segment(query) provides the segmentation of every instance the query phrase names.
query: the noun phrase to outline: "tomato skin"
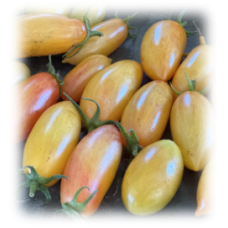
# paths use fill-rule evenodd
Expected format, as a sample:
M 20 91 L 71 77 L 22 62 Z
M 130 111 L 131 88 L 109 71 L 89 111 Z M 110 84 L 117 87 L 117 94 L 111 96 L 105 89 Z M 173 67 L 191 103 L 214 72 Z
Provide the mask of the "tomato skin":
M 69 100 L 63 95 L 63 91 L 64 92 L 72 98 L 75 102 L 79 102 L 81 98 L 81 96 L 86 86 L 93 76 L 95 75 L 103 69 L 111 64 L 111 59 L 103 55 L 91 55 L 85 59 L 81 62 L 68 73 L 63 79 L 64 83 L 61 90 L 62 92 L 61 96 L 63 100 Z
M 70 15 L 68 16 L 71 18 L 75 18 L 79 19 L 83 21 L 85 13 L 86 13 L 89 8 L 89 10 L 87 16 L 88 20 L 89 18 L 90 26 L 93 26 L 103 21 L 106 13 L 106 9 L 105 5 L 99 4 L 95 4 L 90 6 L 88 5 L 79 5 L 74 9 L 72 11 Z
M 87 32 L 85 25 L 81 20 L 75 19 L 71 19 L 66 16 L 58 14 L 27 14 L 18 18 L 18 38 L 19 42 L 18 45 L 17 58 L 22 58 L 36 56 L 42 56 L 55 55 L 67 52 L 75 45 L 79 44 L 86 38 Z
M 73 65 L 76 65 L 84 59 L 89 56 L 95 54 L 100 54 L 108 56 L 109 55 L 117 49 L 126 39 L 128 35 L 128 29 L 127 25 L 123 20 L 116 18 L 114 18 L 100 23 L 92 27 L 91 30 L 96 31 L 103 33 L 103 36 L 99 37 L 91 37 L 88 41 L 83 47 L 80 51 L 79 53 L 72 57 L 63 59 L 61 63 L 69 63 Z M 71 56 L 72 54 L 76 52 L 76 50 L 68 54 L 67 57 Z
M 142 66 L 144 71 L 149 78 L 153 80 L 158 80 L 167 81 L 172 78 L 177 69 L 179 65 L 186 46 L 187 41 L 187 37 L 185 31 L 182 26 L 178 23 L 174 21 L 168 20 L 164 20 L 166 21 L 161 21 L 154 24 L 148 29 L 143 38 L 141 45 L 140 55 L 141 61 Z
M 214 108 L 216 116 L 217 114 L 218 116 L 218 74 L 215 78 L 212 89 L 212 96 L 211 94 L 212 98 L 212 104 Z
M 65 16 L 69 16 L 70 14 L 70 7 L 67 1 L 31 1 L 29 6 L 28 7 L 26 11 L 28 13 L 54 13 L 61 14 Z
M 195 214 L 197 217 L 200 216 L 204 215 L 211 214 L 212 210 L 213 202 L 213 188 L 211 184 L 213 183 L 212 177 L 213 178 L 212 174 L 213 166 L 213 160 L 211 159 L 207 164 L 202 173 L 200 177 L 197 189 L 197 194 L 196 198 L 197 202 L 197 210 L 196 208 Z
M 149 215 L 157 212 L 166 206 L 172 199 L 179 187 L 182 179 L 184 167 L 182 156 L 178 147 L 172 140 L 160 140 L 146 147 L 137 154 L 128 167 L 124 175 L 121 192 L 123 203 L 128 211 L 136 215 Z
M 205 166 L 210 156 L 214 142 L 213 110 L 210 103 L 204 96 L 197 92 L 193 91 L 189 91 L 181 94 L 175 101 L 172 108 L 170 116 L 170 121 L 171 133 L 173 140 L 179 147 L 181 151 L 186 168 L 194 171 L 198 171 L 202 170 Z
M 13 83 L 16 84 L 17 84 L 25 80 L 31 76 L 31 74 L 30 70 L 28 66 L 22 62 L 18 61 L 16 61 L 15 60 L 14 65 L 15 63 L 14 68 L 15 71 L 14 72 Z
M 190 80 L 195 79 L 196 81 L 196 86 L 195 90 L 200 91 L 204 89 L 209 83 L 212 78 L 212 77 L 214 70 L 214 66 L 212 57 L 213 51 L 211 46 L 207 45 L 201 45 L 196 47 L 191 51 L 178 68 L 172 80 L 172 84 L 175 89 L 180 92 L 184 92 L 189 90 L 187 81 L 185 76 L 185 72 L 189 78 Z M 175 98 L 178 96 L 174 93 Z
M 96 101 L 100 106 L 101 111 L 99 120 L 113 120 L 118 121 L 121 117 L 125 107 L 131 98 L 140 86 L 142 79 L 143 74 L 141 65 L 137 62 L 133 60 L 121 60 L 107 67 L 95 75 L 90 81 L 87 85 L 81 97 L 92 99 Z M 97 108 L 95 104 L 90 101 L 88 101 L 81 99 L 80 102 L 80 106 L 82 110 L 88 118 L 92 118 Z
M 33 166 L 41 177 L 49 177 L 58 174 L 62 174 L 69 158 L 71 154 L 79 139 L 81 128 L 81 120 L 80 116 L 75 108 L 70 101 L 62 101 L 52 106 L 44 112 L 34 126 L 26 142 L 24 150 L 23 161 L 23 166 Z M 58 179 L 47 184 L 48 187 L 56 183 Z
M 18 142 L 22 141 L 27 138 L 34 125 L 44 111 L 49 107 L 54 104 L 58 101 L 59 93 L 59 86 L 57 82 L 53 76 L 48 73 L 42 72 L 34 75 L 22 82 L 17 86 L 17 92 L 18 96 L 17 98 L 18 110 L 17 129 L 19 130 L 16 141 Z
M 75 193 L 80 187 L 84 186 L 88 186 L 90 190 L 86 189 L 82 190 L 78 197 L 78 202 L 82 202 L 94 191 L 98 189 L 98 191 L 87 205 L 82 213 L 84 215 L 89 216 L 93 214 L 98 208 L 102 200 L 109 188 L 112 183 L 118 168 L 120 161 L 122 153 L 122 143 L 121 134 L 115 126 L 111 125 L 105 125 L 96 129 L 84 137 L 79 143 L 74 150 L 70 158 L 69 159 L 63 174 L 68 177 L 69 181 L 62 179 L 61 182 L 61 186 L 60 193 L 61 203 L 67 202 L 71 201 Z
M 133 129 L 138 137 L 139 139 L 139 144 L 143 147 L 147 146 L 154 142 L 159 140 L 164 132 L 166 126 L 169 118 L 169 116 L 173 102 L 173 96 L 172 91 L 170 87 L 166 82 L 155 80 L 145 85 L 138 90 L 131 99 L 127 105 L 124 111 L 121 119 L 121 123 L 126 130 Z
M 20 6 L 22 10 L 26 9 L 26 7 L 28 7 L 30 3 L 31 2 L 23 2 L 25 3 L 20 3 L 16 5 L 15 4 L 12 10 L 14 11 L 17 7 L 18 6 Z

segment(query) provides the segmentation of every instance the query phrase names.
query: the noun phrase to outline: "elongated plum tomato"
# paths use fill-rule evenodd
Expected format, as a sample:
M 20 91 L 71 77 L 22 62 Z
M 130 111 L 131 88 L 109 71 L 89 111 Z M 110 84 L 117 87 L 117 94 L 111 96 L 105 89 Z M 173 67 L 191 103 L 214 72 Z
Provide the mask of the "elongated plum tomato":
M 213 123 L 214 119 L 213 115 L 213 109 L 210 103 L 204 96 L 197 92 L 193 91 L 188 91 L 190 92 L 185 92 L 178 96 L 173 105 L 170 116 L 170 122 L 171 132 L 173 140 L 179 147 L 181 151 L 186 168 L 195 171 L 199 171 L 203 169 L 208 161 L 213 148 L 214 140 L 214 130 Z
M 14 61 L 13 60 L 9 61 L 9 91 L 10 91 L 15 87 L 25 80 L 31 76 L 31 73 L 29 69 L 24 63 L 18 61 Z
M 185 31 L 182 26 L 178 23 L 174 21 L 169 20 L 165 20 L 156 23 L 151 26 L 147 31 L 144 36 L 141 44 L 141 48 L 140 53 L 141 63 L 144 71 L 149 78 L 153 80 L 158 80 L 167 81 L 171 79 L 175 73 L 179 65 L 186 46 L 187 38 Z
M 78 197 L 78 201 L 79 203 L 83 201 L 93 192 L 98 189 L 98 191 L 87 205 L 84 210 L 82 214 L 89 216 L 93 214 L 98 208 L 102 200 L 109 188 L 112 183 L 117 171 L 120 161 L 122 153 L 122 139 L 120 133 L 115 126 L 111 125 L 105 125 L 96 129 L 84 137 L 79 143 L 74 150 L 72 154 L 69 159 L 63 174 L 68 177 L 68 181 L 61 180 L 61 186 L 60 193 L 61 203 L 67 202 L 71 201 L 76 191 L 83 186 L 88 186 L 90 190 L 86 189 L 82 190 Z
M 79 44 L 86 38 L 87 32 L 85 24 L 81 20 L 75 19 L 70 19 L 69 17 L 58 14 L 29 14 L 18 17 L 17 23 L 18 33 L 18 50 L 16 56 L 17 58 L 21 58 L 37 56 L 47 56 L 51 54 L 55 55 L 67 52 L 75 45 Z
M 218 74 L 215 78 L 212 89 L 212 104 L 214 108 L 216 116 L 218 113 Z
M 141 65 L 137 62 L 133 60 L 121 60 L 107 67 L 98 73 L 90 80 L 85 89 L 81 97 L 83 97 L 95 100 L 100 106 L 101 111 L 99 120 L 113 120 L 118 121 L 121 117 L 124 110 L 127 104 L 131 98 L 140 86 L 142 79 L 143 74 Z M 97 108 L 95 104 L 90 101 L 85 100 L 81 99 L 80 106 L 82 110 L 88 118 L 92 118 Z
M 55 78 L 50 74 L 45 72 L 41 72 L 34 75 L 19 84 L 16 89 L 18 96 L 16 97 L 18 106 L 18 110 L 16 128 L 17 132 L 16 141 L 18 142 L 22 141 L 27 138 L 34 125 L 44 111 L 52 105 L 58 101 L 59 93 L 59 86 Z
M 100 71 L 111 64 L 111 59 L 103 55 L 91 55 L 85 59 L 81 62 L 75 67 L 65 76 L 63 80 L 64 84 L 62 87 L 61 92 L 62 92 L 61 96 L 63 100 L 67 100 L 67 98 L 63 95 L 63 91 L 64 92 L 72 98 L 75 102 L 79 102 L 81 98 L 81 96 L 86 86 L 93 76 Z
M 72 57 L 69 56 L 73 55 L 77 50 L 76 49 L 66 56 L 71 58 L 66 58 L 61 61 L 64 63 L 69 63 L 73 65 L 76 65 L 84 59 L 89 56 L 95 54 L 100 54 L 108 56 L 109 55 L 117 49 L 126 39 L 128 35 L 128 26 L 123 20 L 116 18 L 99 23 L 91 28 L 92 31 L 98 31 L 104 34 L 103 35 L 102 37 L 91 37 L 88 41 L 82 48 L 79 53 L 78 53 Z
M 207 45 L 203 44 L 205 45 L 200 45 L 196 47 L 191 51 L 178 68 L 172 80 L 172 85 L 177 91 L 182 92 L 188 91 L 188 85 L 187 81 L 185 77 L 185 73 L 186 73 L 190 80 L 196 80 L 196 85 L 195 89 L 196 91 L 200 91 L 204 89 L 209 83 L 212 79 L 213 74 L 214 70 L 214 65 L 212 56 L 213 54 L 213 50 L 211 46 Z M 178 96 L 174 93 L 175 98 Z
M 79 139 L 81 128 L 81 120 L 80 116 L 75 108 L 70 101 L 62 101 L 52 106 L 45 111 L 36 123 L 31 132 L 26 142 L 24 150 L 23 159 L 23 166 L 33 166 L 41 177 L 48 177 L 59 174 L 62 174 L 69 158 Z M 47 186 L 51 186 L 58 181 L 56 180 L 47 184 Z
M 14 11 L 19 5 L 23 11 L 25 9 L 29 6 L 30 2 L 23 2 L 25 3 L 20 3 L 16 5 L 15 4 L 12 10 Z
M 184 167 L 181 153 L 177 145 L 172 140 L 160 140 L 146 147 L 137 154 L 128 167 L 124 175 L 121 192 L 122 198 L 124 205 L 128 211 L 136 215 L 149 215 L 157 212 L 166 206 L 171 200 L 177 191 L 180 185 L 182 179 Z
M 70 14 L 70 7 L 67 1 L 31 1 L 31 2 L 26 11 L 28 13 L 54 13 L 61 14 L 65 16 L 69 16 Z
M 77 5 L 77 7 L 73 9 L 69 16 L 71 18 L 75 18 L 79 19 L 83 21 L 84 16 L 86 13 L 89 8 L 89 10 L 87 16 L 90 22 L 90 26 L 93 26 L 103 21 L 106 13 L 106 9 L 105 5 L 101 4 L 94 4 L 90 6 L 88 5 Z
M 127 105 L 124 111 L 121 119 L 121 123 L 123 127 L 127 130 L 133 129 L 138 137 L 139 139 L 139 144 L 144 147 L 154 142 L 159 140 L 161 138 L 167 124 L 173 102 L 173 98 L 172 91 L 170 87 L 166 82 L 155 80 L 145 85 L 138 90 L 131 99 Z
M 214 180 L 213 179 L 213 174 L 212 170 L 214 170 L 213 162 L 212 157 L 210 160 L 203 171 L 202 172 L 198 185 L 197 192 L 196 201 L 197 199 L 197 208 L 194 215 L 199 216 L 210 214 L 212 213 L 213 203 L 213 192 L 214 194 L 213 184 Z

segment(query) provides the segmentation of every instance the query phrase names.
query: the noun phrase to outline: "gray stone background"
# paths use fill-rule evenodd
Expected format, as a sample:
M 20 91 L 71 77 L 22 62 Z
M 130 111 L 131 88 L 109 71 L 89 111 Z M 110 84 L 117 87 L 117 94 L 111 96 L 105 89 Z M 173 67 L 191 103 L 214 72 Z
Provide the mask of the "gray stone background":
M 166 19 L 173 7 L 175 2 L 177 3 L 177 7 L 171 19 L 176 20 L 178 15 L 185 7 L 190 6 L 183 19 L 189 23 L 185 28 L 188 30 L 196 30 L 192 22 L 194 20 L 203 34 L 207 43 L 214 46 L 216 44 L 218 36 L 218 14 L 214 7 L 208 3 L 194 1 L 152 1 L 148 2 L 144 1 L 110 1 L 106 3 L 107 12 L 105 20 L 113 18 L 116 9 L 120 9 L 119 15 L 122 19 L 138 11 L 138 15 L 130 21 L 130 25 L 137 27 L 137 38 L 128 38 L 122 46 L 110 56 L 113 60 L 113 63 L 125 59 L 132 59 L 140 62 L 140 48 L 143 37 L 149 27 L 158 21 Z M 153 215 L 145 217 L 137 217 L 129 213 L 125 208 L 121 199 L 121 186 L 122 180 L 126 166 L 122 161 L 116 177 L 111 187 L 97 212 L 91 218 L 93 225 L 204 225 L 214 221 L 216 215 L 204 216 L 197 219 L 194 215 L 196 208 L 196 194 L 198 182 L 201 172 L 197 173 L 185 169 L 183 180 L 179 189 L 172 201 L 161 211 Z M 35 198 L 29 198 L 29 189 L 24 189 L 9 201 L 9 210 L 11 218 L 16 222 L 23 225 L 74 225 L 73 221 L 61 213 L 57 215 L 56 220 L 54 224 L 52 218 L 55 211 L 61 208 L 59 190 L 60 192 L 60 181 L 56 185 L 50 188 L 50 193 L 52 196 L 52 201 L 44 207 L 40 207 L 45 201 L 44 194 L 37 192 Z M 12 176 L 22 165 L 22 159 L 25 142 L 23 142 L 9 147 L 9 176 Z M 39 58 L 20 59 L 30 68 L 32 75 L 40 72 L 47 71 L 46 66 L 48 59 L 46 56 Z M 61 57 L 53 57 L 52 60 L 56 71 L 59 71 L 62 79 L 74 66 L 67 64 L 61 64 Z M 199 36 L 196 34 L 189 38 L 185 52 L 189 52 L 195 47 L 199 45 Z M 23 177 L 17 177 L 11 181 L 14 190 L 18 185 L 24 181 Z M 171 139 L 169 124 L 162 139 Z M 80 1 L 69 1 L 71 7 L 77 6 Z M 143 85 L 151 80 L 144 75 Z M 208 96 L 210 100 L 210 93 Z

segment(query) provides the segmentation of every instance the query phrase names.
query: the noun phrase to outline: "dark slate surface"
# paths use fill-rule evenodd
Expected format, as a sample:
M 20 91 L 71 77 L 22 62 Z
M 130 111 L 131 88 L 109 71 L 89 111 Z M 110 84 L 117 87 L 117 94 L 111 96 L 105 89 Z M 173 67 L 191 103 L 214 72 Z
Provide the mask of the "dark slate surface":
M 183 179 L 179 188 L 176 194 L 169 204 L 163 209 L 155 214 L 148 216 L 151 217 L 169 216 L 174 218 L 184 214 L 186 216 L 194 220 L 203 218 L 196 218 L 194 214 L 196 207 L 196 194 L 198 182 L 201 172 L 195 172 L 185 169 Z M 127 38 L 125 42 L 113 53 L 110 56 L 114 62 L 125 59 L 132 59 L 140 62 L 140 47 L 143 36 L 149 27 L 154 23 L 168 18 L 170 12 L 166 11 L 143 11 L 139 11 L 137 15 L 130 21 L 130 25 L 137 27 L 137 38 Z M 60 199 L 60 181 L 56 184 L 49 188 L 52 199 L 50 203 L 44 206 L 40 206 L 45 202 L 45 197 L 41 192 L 37 192 L 34 198 L 28 197 L 29 189 L 24 189 L 20 192 L 17 203 L 22 212 L 30 216 L 42 217 L 43 216 L 52 216 L 56 210 L 61 208 Z M 116 176 L 113 183 L 104 198 L 97 212 L 90 219 L 96 218 L 98 215 L 107 217 L 108 216 L 115 218 L 114 216 L 134 218 L 125 208 L 121 199 L 121 184 L 125 169 L 126 169 L 126 160 L 122 159 Z M 187 11 L 182 19 L 187 21 L 188 25 L 184 28 L 188 30 L 195 30 L 194 24 L 191 22 L 194 20 L 204 36 L 207 43 L 211 44 L 208 36 L 207 23 L 207 19 L 202 12 L 195 12 Z M 33 58 L 19 59 L 27 64 L 33 74 L 44 71 L 47 71 L 46 64 L 48 61 L 48 57 L 31 57 Z M 61 56 L 52 56 L 52 62 L 57 72 L 59 71 L 61 79 L 75 66 L 68 64 L 61 64 Z M 187 46 L 185 52 L 188 52 L 195 47 L 199 45 L 199 37 L 197 33 L 187 39 Z M 18 168 L 21 168 L 22 162 L 23 149 L 25 142 L 23 142 L 18 145 L 20 156 L 18 162 Z M 125 18 L 129 15 L 136 13 L 129 10 L 120 10 L 118 14 L 121 18 Z M 162 138 L 167 139 L 171 139 L 170 129 L 168 124 L 166 130 Z M 116 9 L 111 9 L 106 15 L 106 19 L 112 18 Z M 150 81 L 150 79 L 144 74 L 142 85 Z M 171 18 L 176 20 L 178 12 L 174 12 Z M 84 137 L 82 133 L 81 138 Z M 21 181 L 24 180 L 22 176 Z

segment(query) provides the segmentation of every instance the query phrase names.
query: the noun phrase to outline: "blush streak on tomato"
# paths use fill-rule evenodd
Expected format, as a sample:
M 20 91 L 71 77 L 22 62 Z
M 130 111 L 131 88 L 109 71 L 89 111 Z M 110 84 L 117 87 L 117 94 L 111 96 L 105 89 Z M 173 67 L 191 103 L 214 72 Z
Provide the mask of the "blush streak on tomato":
M 112 125 L 106 125 L 96 129 L 83 138 L 74 150 L 72 154 L 64 171 L 64 175 L 68 177 L 69 181 L 65 181 L 62 179 L 60 192 L 61 196 L 61 203 L 67 202 L 71 201 L 75 193 L 80 187 L 84 186 L 88 186 L 90 190 L 86 189 L 82 190 L 78 197 L 78 202 L 82 202 L 94 191 L 98 189 L 98 191 L 87 205 L 83 214 L 87 215 L 92 215 L 96 211 L 100 204 L 104 196 L 108 190 L 113 180 L 119 165 L 120 160 L 122 152 L 122 140 L 121 135 L 117 128 Z
M 58 101 L 59 92 L 59 88 L 58 84 L 52 75 L 48 73 L 42 72 L 43 73 L 38 73 L 32 76 L 18 85 L 17 92 L 19 95 L 16 102 L 18 106 L 18 118 L 16 124 L 16 129 L 19 131 L 16 140 L 18 142 L 22 141 L 27 138 L 32 128 L 38 119 L 45 110 L 49 107 L 54 104 Z

